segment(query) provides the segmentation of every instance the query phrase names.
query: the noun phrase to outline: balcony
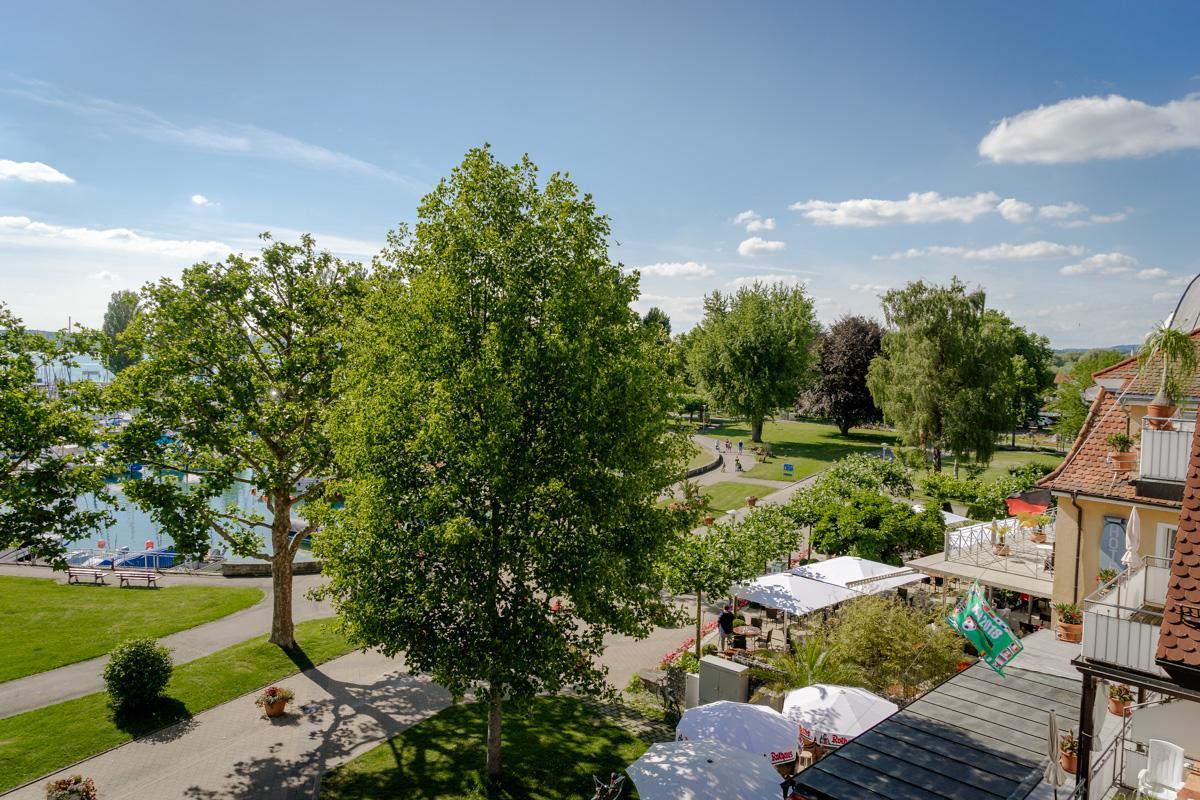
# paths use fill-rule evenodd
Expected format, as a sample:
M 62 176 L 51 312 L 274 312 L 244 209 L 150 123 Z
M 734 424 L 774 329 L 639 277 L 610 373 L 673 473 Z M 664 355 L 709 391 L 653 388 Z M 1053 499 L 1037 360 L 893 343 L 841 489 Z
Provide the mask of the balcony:
M 1104 584 L 1084 600 L 1082 608 L 1084 618 L 1082 656 L 1088 660 L 1101 662 L 1161 677 L 1169 676 L 1154 662 L 1170 570 L 1170 561 L 1147 555 L 1140 564 Z
M 1192 439 L 1195 431 L 1196 418 L 1175 418 L 1164 420 L 1143 416 L 1140 440 L 1140 457 L 1139 480 L 1181 483 L 1185 482 Z

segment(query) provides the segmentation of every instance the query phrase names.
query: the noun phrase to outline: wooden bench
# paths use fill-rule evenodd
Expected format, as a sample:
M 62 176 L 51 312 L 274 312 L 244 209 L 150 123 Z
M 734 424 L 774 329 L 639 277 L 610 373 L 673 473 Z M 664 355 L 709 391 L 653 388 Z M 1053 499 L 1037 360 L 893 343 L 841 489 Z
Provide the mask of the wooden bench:
M 68 584 L 73 583 L 79 583 L 81 579 L 86 578 L 91 579 L 92 583 L 101 584 L 105 583 L 105 579 L 106 573 L 102 570 L 87 568 L 68 568 L 67 572 L 68 576 Z
M 144 571 L 122 571 L 116 573 L 121 587 L 131 586 L 133 581 L 145 581 L 148 589 L 149 587 L 157 588 L 157 580 L 158 576 L 156 573 Z

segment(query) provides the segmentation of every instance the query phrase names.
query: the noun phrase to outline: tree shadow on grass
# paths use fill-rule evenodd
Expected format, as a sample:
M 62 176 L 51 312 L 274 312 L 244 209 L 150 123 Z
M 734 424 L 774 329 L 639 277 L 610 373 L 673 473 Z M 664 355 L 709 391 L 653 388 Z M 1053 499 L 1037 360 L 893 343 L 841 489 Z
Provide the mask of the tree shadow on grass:
M 110 708 L 113 722 L 117 728 L 135 738 L 141 738 L 157 742 L 166 742 L 180 737 L 193 728 L 195 724 L 189 711 L 184 703 L 174 698 L 162 696 L 146 708 L 134 708 L 122 707 Z

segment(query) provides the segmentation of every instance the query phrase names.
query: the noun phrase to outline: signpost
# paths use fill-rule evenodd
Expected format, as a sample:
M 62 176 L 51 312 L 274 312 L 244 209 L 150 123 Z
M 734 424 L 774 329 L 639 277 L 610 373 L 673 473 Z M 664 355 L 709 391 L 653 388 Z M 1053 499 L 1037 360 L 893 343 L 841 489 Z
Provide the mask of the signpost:
M 790 463 L 783 463 L 783 470 L 785 479 L 794 479 L 794 465 Z

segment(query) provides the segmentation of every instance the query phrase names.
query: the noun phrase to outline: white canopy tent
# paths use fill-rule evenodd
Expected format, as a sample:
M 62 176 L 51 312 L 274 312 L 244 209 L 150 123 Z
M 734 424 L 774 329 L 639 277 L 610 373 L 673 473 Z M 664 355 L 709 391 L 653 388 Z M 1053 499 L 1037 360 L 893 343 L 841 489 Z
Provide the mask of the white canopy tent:
M 678 741 L 654 744 L 636 761 L 626 769 L 642 800 L 779 800 L 781 775 L 764 759 L 723 743 L 712 741 Z
M 763 757 L 771 764 L 789 764 L 798 757 L 798 739 L 796 725 L 771 707 L 722 700 L 691 708 L 684 712 L 676 727 L 676 739 L 682 741 L 715 741 L 724 743 Z
M 735 586 L 732 591 L 735 596 L 792 614 L 803 615 L 864 595 L 878 593 L 923 580 L 924 576 L 914 569 L 893 566 L 851 556 L 843 556 L 794 568 L 789 572 L 775 573 L 762 576 L 747 584 Z
M 791 570 L 792 574 L 814 579 L 870 594 L 878 593 L 923 580 L 924 576 L 912 568 L 898 567 L 853 556 L 842 556 L 796 567 Z

